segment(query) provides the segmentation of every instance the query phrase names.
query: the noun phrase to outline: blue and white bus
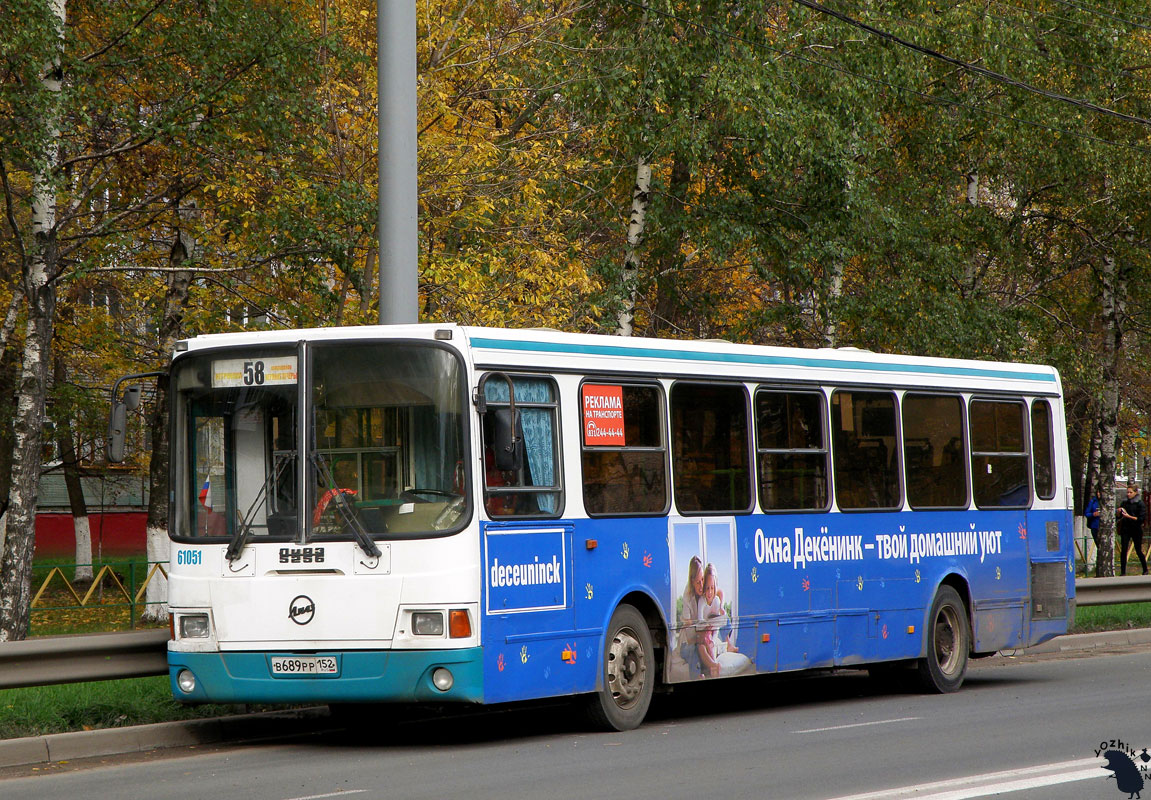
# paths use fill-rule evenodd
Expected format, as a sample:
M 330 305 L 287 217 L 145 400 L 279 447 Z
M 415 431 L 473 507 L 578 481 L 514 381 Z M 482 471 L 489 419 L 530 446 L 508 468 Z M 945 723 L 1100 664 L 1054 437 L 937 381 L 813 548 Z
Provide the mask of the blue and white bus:
M 1035 644 L 1066 632 L 1074 610 L 1071 484 L 1059 374 L 1046 366 L 886 355 L 847 349 L 812 350 L 468 327 L 442 324 L 208 335 L 180 342 L 171 365 L 170 677 L 174 696 L 184 702 L 436 702 L 493 703 L 580 694 L 599 723 L 622 731 L 641 724 L 656 687 L 682 682 L 816 668 L 905 666 L 931 692 L 958 690 L 971 658 Z

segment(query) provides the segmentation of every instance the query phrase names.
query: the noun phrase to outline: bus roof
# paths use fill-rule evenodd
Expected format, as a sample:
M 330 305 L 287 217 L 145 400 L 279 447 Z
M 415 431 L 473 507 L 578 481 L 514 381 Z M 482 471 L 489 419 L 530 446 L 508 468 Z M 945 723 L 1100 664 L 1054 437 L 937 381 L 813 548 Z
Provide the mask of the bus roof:
M 1011 391 L 1056 395 L 1062 393 L 1056 368 L 1035 364 L 885 354 L 850 348 L 812 349 L 740 344 L 715 340 L 681 340 L 571 333 L 547 329 L 501 329 L 443 323 L 280 330 L 203 335 L 181 342 L 177 349 L 190 351 L 225 347 L 315 340 L 445 339 L 468 351 L 477 367 L 630 375 L 719 377 L 763 381 L 837 382 L 842 383 L 958 388 L 975 391 Z

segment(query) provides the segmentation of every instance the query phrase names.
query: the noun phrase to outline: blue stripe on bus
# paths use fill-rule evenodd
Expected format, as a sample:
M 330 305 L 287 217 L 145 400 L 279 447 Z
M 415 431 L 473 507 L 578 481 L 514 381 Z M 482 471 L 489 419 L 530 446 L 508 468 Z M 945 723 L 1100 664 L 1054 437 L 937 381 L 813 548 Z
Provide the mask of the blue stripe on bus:
M 917 365 L 894 363 L 832 360 L 826 358 L 703 352 L 671 349 L 654 349 L 609 345 L 576 344 L 484 338 L 471 339 L 473 348 L 640 358 L 677 359 L 703 362 L 748 364 L 766 366 L 810 367 L 902 373 L 913 373 L 1037 381 L 1052 383 L 1056 381 L 1055 373 L 1033 372 L 1020 370 L 934 365 Z

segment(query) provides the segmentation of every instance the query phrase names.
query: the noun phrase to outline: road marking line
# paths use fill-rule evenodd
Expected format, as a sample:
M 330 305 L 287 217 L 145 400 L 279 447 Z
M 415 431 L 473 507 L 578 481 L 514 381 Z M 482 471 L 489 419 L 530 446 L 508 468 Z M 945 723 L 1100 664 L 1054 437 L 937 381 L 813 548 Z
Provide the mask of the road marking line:
M 903 798 L 914 798 L 918 800 L 961 800 L 1091 779 L 1105 779 L 1109 773 L 1099 758 L 1088 758 L 1079 760 L 1034 766 L 940 781 L 834 798 L 830 800 L 899 800 Z
M 363 789 L 351 789 L 321 794 L 285 799 L 288 800 L 321 800 L 324 798 L 328 798 L 367 792 L 369 790 Z
M 919 720 L 919 717 L 905 717 L 899 718 L 859 723 L 848 724 L 810 729 L 798 730 L 793 732 L 799 734 L 831 731 L 862 727 L 895 723 Z

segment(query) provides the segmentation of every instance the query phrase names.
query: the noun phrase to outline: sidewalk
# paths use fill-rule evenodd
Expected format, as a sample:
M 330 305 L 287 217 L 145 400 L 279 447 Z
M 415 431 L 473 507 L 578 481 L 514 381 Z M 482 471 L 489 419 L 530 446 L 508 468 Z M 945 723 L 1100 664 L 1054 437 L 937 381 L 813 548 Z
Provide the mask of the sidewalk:
M 0 768 L 22 766 L 95 757 L 144 752 L 157 749 L 255 740 L 290 735 L 297 729 L 302 733 L 315 730 L 314 720 L 328 716 L 325 707 L 292 711 L 274 712 L 116 728 L 53 734 L 0 741 Z M 1014 653 L 1028 655 L 1091 651 L 1126 646 L 1151 644 L 1151 628 L 1145 628 L 1062 636 L 1041 645 Z

